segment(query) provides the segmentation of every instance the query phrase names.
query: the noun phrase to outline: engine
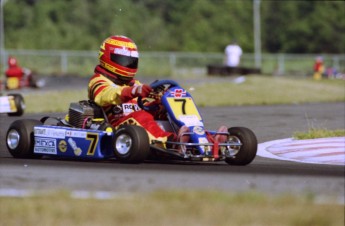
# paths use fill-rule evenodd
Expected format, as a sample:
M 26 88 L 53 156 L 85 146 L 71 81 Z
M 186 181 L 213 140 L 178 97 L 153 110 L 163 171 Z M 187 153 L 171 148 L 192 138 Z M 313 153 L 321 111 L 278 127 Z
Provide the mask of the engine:
M 88 100 L 83 100 L 76 103 L 71 103 L 69 109 L 69 124 L 70 124 L 75 127 L 80 128 L 85 127 L 86 123 L 87 123 L 93 119 L 98 118 L 104 118 L 103 113 L 101 107 L 100 107 L 93 102 Z

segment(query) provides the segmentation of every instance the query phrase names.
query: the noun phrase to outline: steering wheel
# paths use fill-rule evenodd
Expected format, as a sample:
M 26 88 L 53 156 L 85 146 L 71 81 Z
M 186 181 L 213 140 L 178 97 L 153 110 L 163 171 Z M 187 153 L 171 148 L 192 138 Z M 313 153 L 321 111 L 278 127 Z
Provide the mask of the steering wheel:
M 153 90 L 153 93 L 158 93 L 163 91 L 171 87 L 178 86 L 180 85 L 176 82 L 172 80 L 157 80 L 150 84 L 150 86 Z M 140 108 L 146 111 L 155 111 L 159 109 L 159 107 L 158 105 L 144 106 L 144 104 L 140 95 L 137 100 L 137 103 Z

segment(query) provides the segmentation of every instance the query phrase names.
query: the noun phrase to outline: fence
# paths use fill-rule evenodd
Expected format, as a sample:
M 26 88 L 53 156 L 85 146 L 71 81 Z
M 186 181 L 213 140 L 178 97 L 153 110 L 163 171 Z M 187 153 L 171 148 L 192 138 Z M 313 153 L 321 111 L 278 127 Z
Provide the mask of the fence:
M 37 73 L 41 75 L 63 75 L 67 74 L 88 76 L 93 73 L 94 66 L 98 63 L 97 51 L 34 50 L 6 50 L 1 61 L 2 62 L 10 55 L 15 56 L 21 66 L 29 68 Z M 176 52 L 141 52 L 138 75 L 143 76 L 162 77 L 198 76 L 207 74 L 207 65 L 212 64 L 222 64 L 224 55 L 221 53 L 198 53 Z M 307 76 L 312 74 L 315 58 L 320 55 L 312 54 L 263 54 L 261 62 L 261 70 L 263 74 L 274 75 L 282 75 Z M 338 54 L 336 55 L 322 55 L 326 67 L 332 67 L 343 73 L 345 70 L 345 54 Z M 241 59 L 241 67 L 255 68 L 254 54 L 244 54 Z M 1 73 L 3 74 L 5 67 L 1 66 Z

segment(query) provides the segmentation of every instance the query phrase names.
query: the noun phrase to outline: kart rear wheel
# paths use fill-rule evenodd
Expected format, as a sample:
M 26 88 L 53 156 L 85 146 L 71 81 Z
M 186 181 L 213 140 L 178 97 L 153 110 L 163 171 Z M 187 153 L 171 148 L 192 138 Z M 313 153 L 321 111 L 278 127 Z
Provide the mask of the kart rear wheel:
M 23 115 L 25 107 L 25 103 L 23 98 L 21 94 L 9 94 L 10 97 L 11 95 L 14 99 L 14 103 L 17 110 L 16 112 L 8 113 L 8 116 L 19 116 Z
M 34 145 L 34 126 L 38 125 L 42 125 L 41 121 L 29 119 L 24 119 L 22 120 L 17 120 L 12 123 L 9 128 L 7 132 L 6 139 L 6 144 L 7 148 L 11 155 L 15 158 L 39 158 L 42 156 L 33 153 Z
M 147 133 L 145 129 L 141 127 L 133 125 L 126 125 L 121 127 L 115 132 L 114 139 L 114 153 L 116 157 L 120 162 L 127 163 L 140 163 L 146 160 L 150 152 L 150 147 L 149 138 Z
M 229 157 L 225 159 L 225 163 L 226 162 L 230 165 L 246 165 L 252 162 L 256 156 L 257 150 L 257 139 L 255 135 L 250 129 L 243 127 L 233 127 L 228 129 L 229 135 L 230 133 L 230 138 L 228 139 L 236 140 L 240 141 L 243 144 L 239 147 L 238 147 L 237 154 L 233 157 Z M 234 149 L 237 149 L 237 147 L 234 147 Z
M 31 78 L 29 80 L 29 85 L 34 88 L 40 88 L 44 87 L 46 83 L 45 81 L 46 80 L 42 78 L 38 78 L 35 76 L 31 76 Z

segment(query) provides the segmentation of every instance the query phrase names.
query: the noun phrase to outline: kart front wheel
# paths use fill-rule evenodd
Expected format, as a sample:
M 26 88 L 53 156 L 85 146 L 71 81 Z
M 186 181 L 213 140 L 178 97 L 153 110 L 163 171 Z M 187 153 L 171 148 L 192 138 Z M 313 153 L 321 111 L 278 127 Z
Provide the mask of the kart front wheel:
M 237 141 L 241 143 L 243 145 L 239 146 L 232 147 L 237 153 L 232 157 L 228 157 L 224 160 L 230 165 L 246 165 L 252 162 L 256 156 L 257 150 L 257 139 L 255 135 L 250 129 L 243 127 L 233 127 L 228 129 L 228 131 L 230 135 L 229 139 L 232 141 Z
M 115 133 L 114 138 L 114 153 L 116 157 L 120 162 L 127 163 L 140 163 L 146 160 L 150 152 L 150 147 L 149 138 L 147 133 L 145 129 L 141 127 L 132 125 L 121 126 Z
M 13 122 L 10 126 L 7 132 L 6 139 L 6 144 L 7 148 L 11 155 L 15 158 L 40 158 L 42 155 L 37 155 L 33 153 L 34 145 L 34 126 L 43 124 L 39 120 L 26 119 L 18 120 Z

